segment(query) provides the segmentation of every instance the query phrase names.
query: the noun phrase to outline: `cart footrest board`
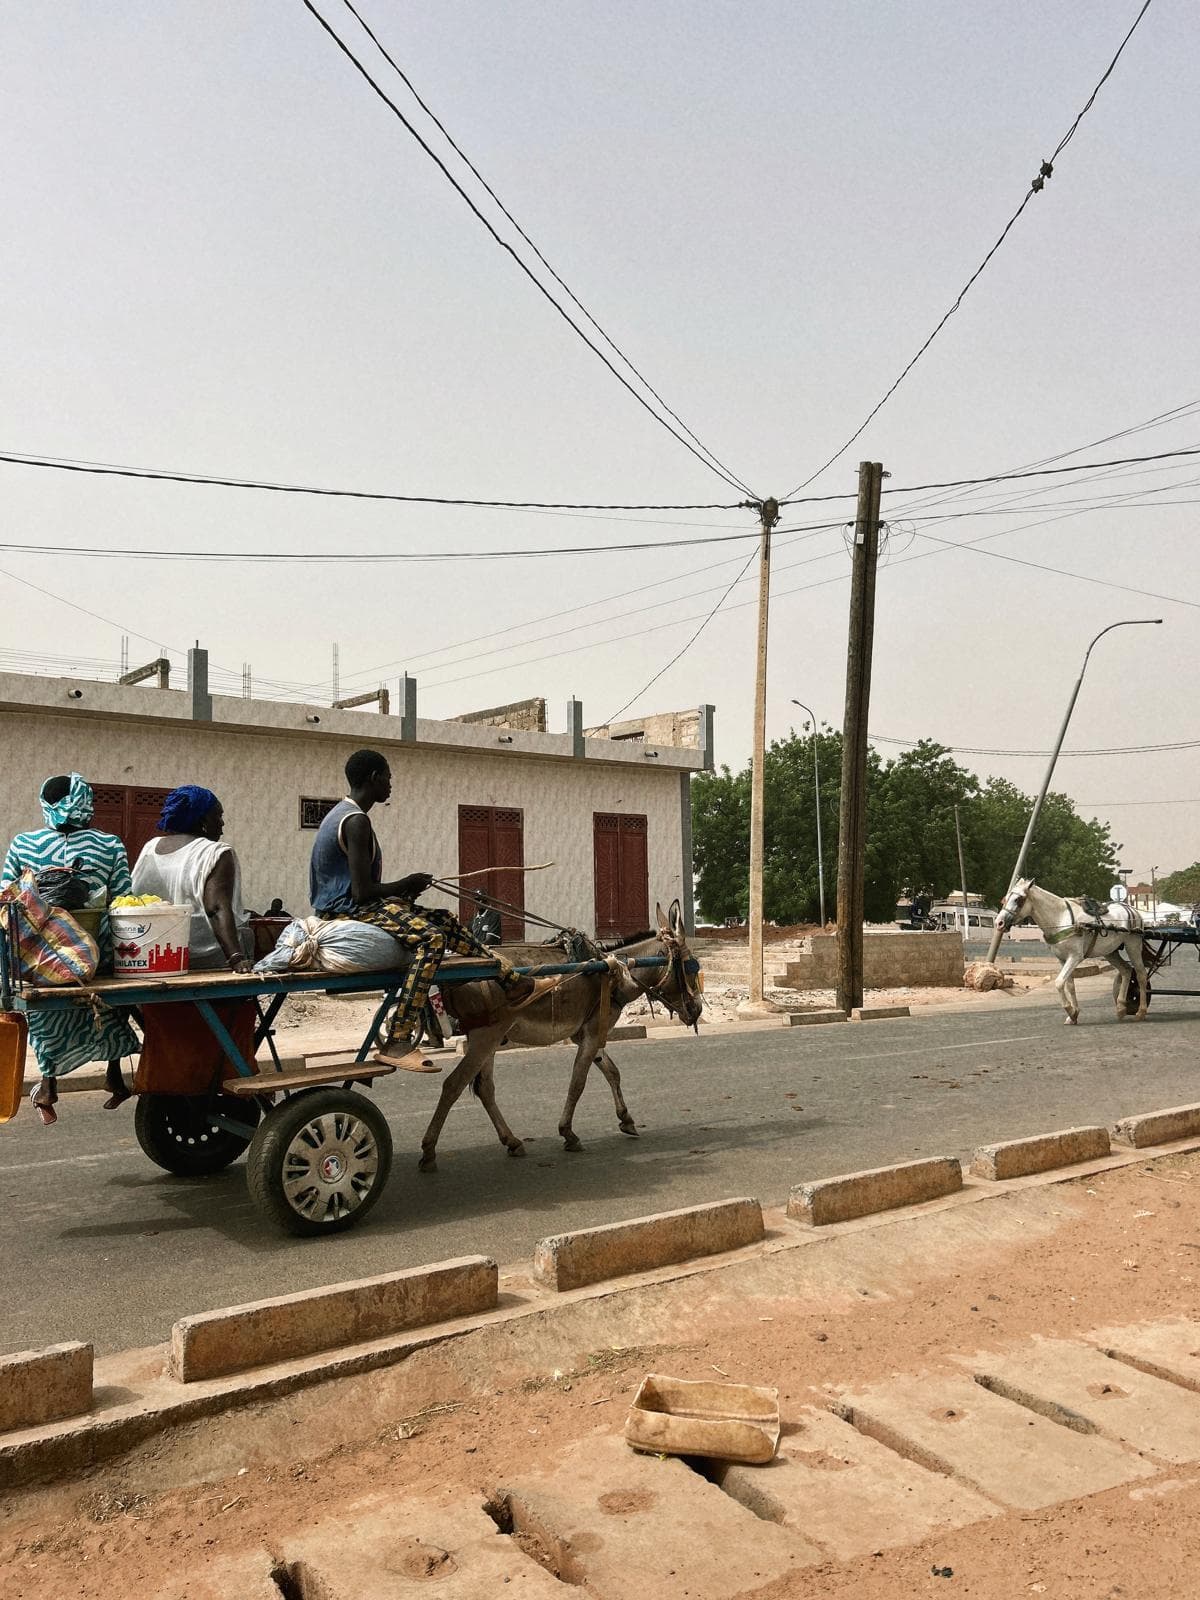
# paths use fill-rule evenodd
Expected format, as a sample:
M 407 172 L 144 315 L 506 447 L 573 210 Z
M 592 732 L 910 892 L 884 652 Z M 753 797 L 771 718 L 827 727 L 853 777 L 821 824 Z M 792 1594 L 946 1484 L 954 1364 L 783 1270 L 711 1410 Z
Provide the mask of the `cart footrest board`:
M 396 1069 L 393 1065 L 368 1062 L 358 1063 L 349 1058 L 344 1065 L 326 1064 L 319 1070 L 301 1070 L 260 1073 L 250 1077 L 240 1077 L 227 1080 L 222 1084 L 222 1091 L 227 1094 L 244 1097 L 336 1084 L 348 1081 L 368 1081 L 376 1077 L 393 1073 Z

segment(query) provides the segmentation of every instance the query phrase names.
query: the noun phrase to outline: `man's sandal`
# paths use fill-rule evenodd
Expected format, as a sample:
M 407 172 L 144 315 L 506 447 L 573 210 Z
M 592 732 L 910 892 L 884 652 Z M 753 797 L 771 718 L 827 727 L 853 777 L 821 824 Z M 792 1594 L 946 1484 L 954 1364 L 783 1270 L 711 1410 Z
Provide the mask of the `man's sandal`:
M 441 1072 L 442 1068 L 422 1055 L 421 1051 L 414 1047 L 390 1050 L 385 1047 L 377 1051 L 372 1058 L 374 1063 L 391 1066 L 398 1069 L 418 1073 L 435 1074 Z

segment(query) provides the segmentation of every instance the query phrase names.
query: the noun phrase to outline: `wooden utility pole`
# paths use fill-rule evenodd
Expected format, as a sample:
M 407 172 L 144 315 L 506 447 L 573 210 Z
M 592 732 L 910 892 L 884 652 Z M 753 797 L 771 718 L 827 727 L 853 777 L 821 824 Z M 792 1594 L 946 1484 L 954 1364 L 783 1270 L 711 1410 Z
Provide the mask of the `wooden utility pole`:
M 770 497 L 760 505 L 761 531 L 758 620 L 752 768 L 748 929 L 749 941 L 749 999 L 736 1008 L 740 1016 L 753 1016 L 775 1011 L 775 1007 L 764 999 L 763 960 L 764 772 L 766 725 L 766 692 L 771 532 L 779 516 L 778 502 Z
M 969 921 L 968 914 L 968 895 L 959 814 L 959 808 L 957 804 L 953 806 L 963 908 L 963 941 L 965 946 L 967 941 Z
M 837 899 L 838 966 L 836 1000 L 838 1008 L 848 1013 L 863 1002 L 863 944 L 867 753 L 876 574 L 879 546 L 879 511 L 883 469 L 880 463 L 860 462 L 852 573 L 839 824 Z

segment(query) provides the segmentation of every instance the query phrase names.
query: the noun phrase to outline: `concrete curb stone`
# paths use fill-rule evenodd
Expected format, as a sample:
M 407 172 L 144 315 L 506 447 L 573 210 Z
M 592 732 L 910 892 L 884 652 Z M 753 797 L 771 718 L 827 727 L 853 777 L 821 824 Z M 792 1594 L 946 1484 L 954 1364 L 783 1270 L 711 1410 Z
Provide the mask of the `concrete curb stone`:
M 172 1328 L 169 1363 L 170 1374 L 184 1383 L 225 1376 L 255 1367 L 302 1357 L 493 1309 L 498 1299 L 498 1266 L 492 1259 L 477 1255 L 182 1318 Z
M 535 1249 L 533 1279 L 560 1292 L 689 1260 L 701 1256 L 719 1254 L 763 1241 L 765 1234 L 761 1205 L 757 1199 L 735 1198 L 541 1239 Z
M 88 1412 L 92 1407 L 94 1350 L 91 1343 L 71 1341 L 37 1350 L 19 1352 L 0 1357 L 0 1432 L 33 1427 Z
M 790 1192 L 787 1208 L 788 1218 L 813 1226 L 822 1226 L 939 1198 L 960 1190 L 963 1182 L 962 1167 L 954 1157 L 937 1157 L 841 1175 L 796 1186 Z
M 1097 1126 L 1082 1126 L 1037 1136 L 978 1147 L 975 1151 L 969 1169 L 971 1176 L 992 1181 L 1002 1181 L 1107 1157 L 1111 1149 L 1108 1129 Z
M 1200 1136 L 1200 1105 L 1190 1105 L 1121 1119 L 1112 1128 L 1112 1137 L 1118 1142 L 1137 1148 L 1166 1143 L 1175 1140 Z

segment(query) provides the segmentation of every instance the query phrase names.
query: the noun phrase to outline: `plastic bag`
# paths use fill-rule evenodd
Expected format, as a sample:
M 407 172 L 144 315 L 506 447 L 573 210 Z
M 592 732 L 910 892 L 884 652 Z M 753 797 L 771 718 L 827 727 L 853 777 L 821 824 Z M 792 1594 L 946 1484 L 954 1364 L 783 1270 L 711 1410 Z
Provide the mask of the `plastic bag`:
M 39 896 L 48 906 L 57 907 L 72 912 L 87 907 L 93 893 L 92 886 L 83 873 L 79 862 L 67 867 L 52 866 L 43 870 L 36 875 L 36 886 Z
M 273 951 L 255 965 L 255 972 L 278 972 L 308 970 L 347 973 L 396 969 L 402 964 L 403 949 L 390 934 L 372 925 L 352 920 L 325 921 L 317 917 L 294 920 L 284 929 Z
M 0 914 L 14 934 L 19 980 L 36 985 L 85 984 L 94 977 L 99 963 L 99 950 L 96 942 L 66 911 L 47 904 L 38 893 L 36 873 L 27 867 L 16 881 L 0 891 Z

